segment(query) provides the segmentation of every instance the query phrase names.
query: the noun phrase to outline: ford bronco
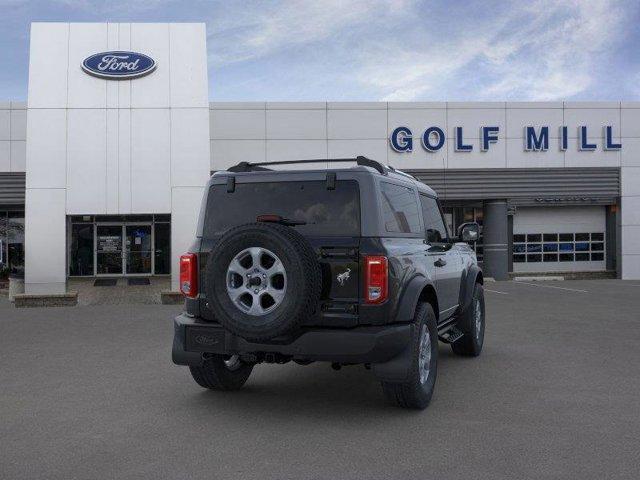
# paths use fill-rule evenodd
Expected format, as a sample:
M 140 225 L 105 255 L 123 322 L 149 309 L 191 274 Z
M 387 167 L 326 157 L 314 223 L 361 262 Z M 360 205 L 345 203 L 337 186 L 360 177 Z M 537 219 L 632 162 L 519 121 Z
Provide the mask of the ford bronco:
M 305 365 L 317 361 L 330 362 L 336 370 L 345 365 L 364 364 L 381 382 L 386 398 L 405 408 L 426 408 L 432 396 L 437 372 L 438 340 L 449 344 L 457 355 L 478 356 L 482 350 L 485 325 L 483 277 L 470 244 L 480 236 L 477 223 L 461 224 L 454 238 L 448 230 L 435 192 L 410 175 L 363 157 L 348 159 L 242 163 L 212 175 L 206 187 L 194 242 L 180 261 L 180 288 L 185 297 L 185 311 L 174 320 L 173 362 L 188 367 L 194 380 L 205 389 L 230 390 L 241 388 L 257 364 L 294 362 Z M 322 162 L 330 167 L 316 170 L 292 169 L 294 165 Z M 349 162 L 355 165 L 334 169 L 335 164 Z

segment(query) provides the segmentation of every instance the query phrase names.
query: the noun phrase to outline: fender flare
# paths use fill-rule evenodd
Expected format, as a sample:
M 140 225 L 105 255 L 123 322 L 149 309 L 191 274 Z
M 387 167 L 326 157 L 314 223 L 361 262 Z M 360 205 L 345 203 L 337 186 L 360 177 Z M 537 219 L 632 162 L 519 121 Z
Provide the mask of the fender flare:
M 483 284 L 483 275 L 481 269 L 476 264 L 472 264 L 465 273 L 467 274 L 461 279 L 459 302 L 460 307 L 458 311 L 463 312 L 471 305 L 475 283 L 479 283 Z
M 430 286 L 435 290 L 435 286 L 431 280 L 426 277 L 420 275 L 414 277 L 405 288 L 400 298 L 399 305 L 395 320 L 397 322 L 412 322 L 414 318 L 419 298 L 425 287 Z M 438 313 L 439 312 L 435 312 L 437 317 Z

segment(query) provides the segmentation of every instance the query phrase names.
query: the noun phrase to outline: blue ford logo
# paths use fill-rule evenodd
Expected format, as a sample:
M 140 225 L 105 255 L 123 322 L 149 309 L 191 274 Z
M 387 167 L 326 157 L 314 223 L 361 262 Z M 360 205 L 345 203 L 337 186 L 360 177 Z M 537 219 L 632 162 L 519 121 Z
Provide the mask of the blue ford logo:
M 120 51 L 112 51 L 94 54 L 88 57 L 82 62 L 82 67 L 85 72 L 94 76 L 107 79 L 130 79 L 140 77 L 152 72 L 156 67 L 156 63 L 153 59 L 146 55 L 134 52 Z

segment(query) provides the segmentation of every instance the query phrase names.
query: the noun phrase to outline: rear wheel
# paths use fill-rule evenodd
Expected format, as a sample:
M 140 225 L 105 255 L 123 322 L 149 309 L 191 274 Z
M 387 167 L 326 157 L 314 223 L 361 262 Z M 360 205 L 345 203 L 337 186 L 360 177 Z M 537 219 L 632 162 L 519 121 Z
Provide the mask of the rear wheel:
M 482 350 L 484 338 L 485 326 L 485 306 L 483 288 L 482 284 L 476 283 L 471 304 L 464 313 L 457 326 L 463 331 L 464 335 L 458 340 L 451 345 L 453 352 L 459 355 L 474 357 L 479 356 Z
M 410 371 L 406 382 L 398 383 L 382 382 L 383 390 L 387 399 L 403 408 L 423 409 L 427 407 L 433 394 L 437 373 L 438 340 L 435 314 L 431 305 L 427 303 L 419 303 L 416 310 L 414 325 L 411 341 L 412 354 Z
M 190 366 L 190 371 L 193 378 L 199 385 L 205 388 L 215 390 L 237 390 L 243 386 L 252 372 L 253 365 L 242 362 L 237 355 L 230 356 L 216 355 L 206 359 L 202 366 L 198 367 Z

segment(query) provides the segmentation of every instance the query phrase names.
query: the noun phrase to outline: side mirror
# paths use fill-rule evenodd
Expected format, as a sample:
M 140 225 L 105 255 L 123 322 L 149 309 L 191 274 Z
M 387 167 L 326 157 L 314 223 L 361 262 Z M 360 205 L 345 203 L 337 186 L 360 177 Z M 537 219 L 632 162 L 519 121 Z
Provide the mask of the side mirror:
M 474 243 L 479 240 L 480 232 L 480 228 L 478 223 L 474 222 L 468 222 L 460 225 L 457 230 L 457 235 L 461 242 Z

